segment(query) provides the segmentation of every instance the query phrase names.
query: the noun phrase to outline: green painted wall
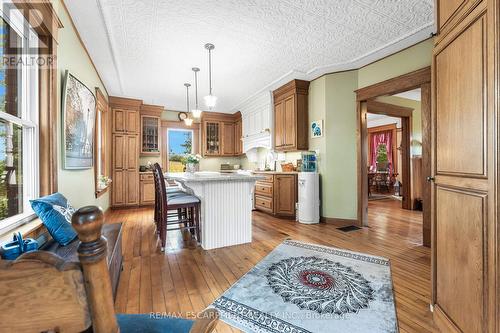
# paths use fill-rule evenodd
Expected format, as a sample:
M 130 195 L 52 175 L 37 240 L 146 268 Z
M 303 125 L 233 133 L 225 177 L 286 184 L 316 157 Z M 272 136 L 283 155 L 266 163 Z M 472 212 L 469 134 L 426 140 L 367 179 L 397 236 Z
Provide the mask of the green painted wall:
M 72 26 L 69 16 L 61 4 L 60 0 L 54 1 L 57 14 L 65 27 L 59 30 L 59 38 L 57 50 L 58 72 L 57 88 L 59 105 L 59 109 L 57 121 L 58 171 L 58 191 L 65 195 L 74 207 L 78 208 L 87 205 L 97 205 L 105 210 L 109 207 L 110 197 L 109 191 L 96 200 L 95 193 L 94 169 L 80 170 L 62 170 L 61 153 L 62 149 L 61 144 L 61 93 L 65 70 L 68 70 L 87 86 L 95 94 L 95 87 L 99 87 L 103 93 L 107 96 L 105 88 L 80 42 L 75 31 Z
M 407 49 L 362 68 L 358 70 L 359 74 L 358 79 L 358 88 L 364 87 L 392 78 L 420 69 L 425 67 L 430 66 L 433 46 L 433 39 L 429 39 Z
M 309 120 L 324 119 L 324 137 L 320 139 L 311 139 L 310 144 L 311 150 L 319 149 L 319 155 L 322 191 L 322 216 L 331 218 L 350 219 L 357 219 L 357 158 L 356 135 L 356 101 L 355 90 L 426 67 L 431 65 L 432 45 L 432 40 L 427 40 L 412 47 L 357 70 L 346 72 L 330 74 L 312 81 L 309 90 Z M 418 112 L 414 119 L 414 139 L 421 139 L 421 129 L 415 127 L 420 121 Z M 417 108 L 416 104 L 410 107 Z

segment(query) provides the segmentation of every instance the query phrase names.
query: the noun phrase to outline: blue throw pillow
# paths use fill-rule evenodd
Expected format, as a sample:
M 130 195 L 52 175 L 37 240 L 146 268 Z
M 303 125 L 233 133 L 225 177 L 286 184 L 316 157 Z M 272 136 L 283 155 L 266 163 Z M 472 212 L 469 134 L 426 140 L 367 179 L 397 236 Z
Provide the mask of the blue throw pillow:
M 54 240 L 63 246 L 69 244 L 72 240 L 76 238 L 77 234 L 71 224 L 71 218 L 75 210 L 69 203 L 67 199 L 60 193 L 56 193 L 34 200 L 30 200 L 31 206 L 34 211 L 41 220 Z

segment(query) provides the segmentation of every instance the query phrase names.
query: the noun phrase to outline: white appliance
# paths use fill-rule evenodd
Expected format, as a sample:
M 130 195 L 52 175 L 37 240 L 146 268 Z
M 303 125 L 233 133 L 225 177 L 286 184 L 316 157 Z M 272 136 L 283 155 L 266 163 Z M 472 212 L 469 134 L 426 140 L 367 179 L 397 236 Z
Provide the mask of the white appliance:
M 320 222 L 320 208 L 319 185 L 319 174 L 316 172 L 298 172 L 298 222 L 305 224 L 315 224 Z

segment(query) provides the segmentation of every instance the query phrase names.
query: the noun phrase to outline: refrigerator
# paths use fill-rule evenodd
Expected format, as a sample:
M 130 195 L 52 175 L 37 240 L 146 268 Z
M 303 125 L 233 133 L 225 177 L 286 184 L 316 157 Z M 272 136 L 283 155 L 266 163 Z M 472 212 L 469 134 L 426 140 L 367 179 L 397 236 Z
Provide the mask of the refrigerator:
M 320 208 L 319 173 L 315 172 L 298 172 L 298 222 L 305 224 L 315 224 L 320 222 Z

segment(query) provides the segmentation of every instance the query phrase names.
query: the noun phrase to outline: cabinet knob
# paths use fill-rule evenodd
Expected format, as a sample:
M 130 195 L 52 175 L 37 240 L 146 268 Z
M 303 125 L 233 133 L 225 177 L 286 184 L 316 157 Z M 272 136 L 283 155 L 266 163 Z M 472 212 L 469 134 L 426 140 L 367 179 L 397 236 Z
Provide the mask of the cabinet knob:
M 431 176 L 427 176 L 426 178 L 427 182 L 434 182 L 435 180 L 435 178 Z

